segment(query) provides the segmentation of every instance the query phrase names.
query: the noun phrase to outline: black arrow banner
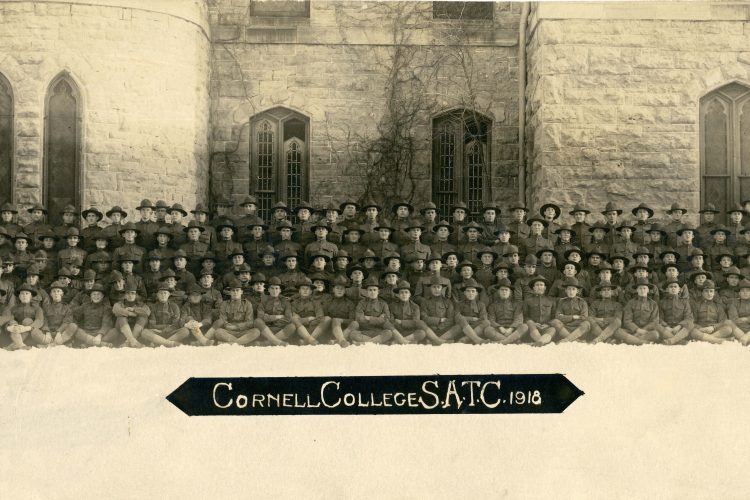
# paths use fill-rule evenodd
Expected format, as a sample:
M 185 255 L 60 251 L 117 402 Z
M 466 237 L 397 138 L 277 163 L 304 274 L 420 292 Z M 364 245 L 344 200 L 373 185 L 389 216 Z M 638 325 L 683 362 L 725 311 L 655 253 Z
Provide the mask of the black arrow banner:
M 455 375 L 399 376 L 204 378 L 190 378 L 165 398 L 189 416 L 250 415 L 330 415 L 461 414 L 561 413 L 583 393 L 562 374 L 516 374 L 512 375 Z

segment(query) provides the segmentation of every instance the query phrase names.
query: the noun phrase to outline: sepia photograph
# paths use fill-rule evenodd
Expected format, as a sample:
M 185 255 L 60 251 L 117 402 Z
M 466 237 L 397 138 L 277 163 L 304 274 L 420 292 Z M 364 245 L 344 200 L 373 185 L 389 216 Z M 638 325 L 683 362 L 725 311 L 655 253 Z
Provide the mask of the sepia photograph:
M 750 439 L 741 424 L 750 399 L 750 0 L 574 1 L 280 0 L 0 0 L 0 424 L 0 490 L 5 498 L 445 498 L 747 498 Z

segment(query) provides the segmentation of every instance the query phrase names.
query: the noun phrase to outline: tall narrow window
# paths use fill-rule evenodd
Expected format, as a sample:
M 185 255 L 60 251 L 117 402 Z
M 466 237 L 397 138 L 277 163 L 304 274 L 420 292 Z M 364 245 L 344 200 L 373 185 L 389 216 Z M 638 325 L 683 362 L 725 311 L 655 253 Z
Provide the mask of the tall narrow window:
M 252 132 L 250 190 L 259 200 L 259 214 L 265 220 L 270 220 L 272 204 L 282 200 L 292 209 L 308 197 L 308 169 L 309 157 L 307 145 L 309 141 L 309 120 L 299 113 L 280 107 L 265 112 L 251 119 Z
M 54 80 L 48 91 L 46 111 L 44 192 L 44 201 L 49 211 L 49 221 L 53 224 L 60 223 L 60 210 L 66 205 L 70 204 L 80 210 L 81 189 L 80 148 L 80 95 L 74 82 L 64 74 Z
M 0 205 L 4 203 L 12 201 L 13 179 L 13 171 L 12 167 L 13 155 L 13 97 L 11 87 L 8 81 L 0 74 Z
M 704 96 L 700 103 L 701 192 L 702 204 L 709 202 L 714 204 L 721 212 L 718 217 L 721 221 L 725 220 L 725 212 L 732 205 L 750 200 L 750 88 L 738 83 L 731 83 Z
M 489 119 L 472 111 L 462 110 L 437 117 L 433 123 L 433 200 L 437 207 L 441 217 L 448 218 L 451 214 L 451 206 L 460 201 L 467 203 L 472 217 L 476 219 L 485 200 L 488 184 L 490 159 L 489 151 L 491 123 Z

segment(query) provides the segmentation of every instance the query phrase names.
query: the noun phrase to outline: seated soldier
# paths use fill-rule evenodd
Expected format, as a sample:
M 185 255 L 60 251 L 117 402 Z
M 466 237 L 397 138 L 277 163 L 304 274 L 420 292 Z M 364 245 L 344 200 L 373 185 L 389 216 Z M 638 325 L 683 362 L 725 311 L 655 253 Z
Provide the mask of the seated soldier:
M 468 278 L 458 287 L 463 293 L 464 298 L 456 303 L 455 321 L 458 326 L 460 326 L 465 338 L 459 339 L 460 342 L 466 342 L 470 341 L 476 344 L 481 344 L 487 342 L 483 337 L 485 329 L 491 328 L 488 318 L 485 304 L 479 298 L 480 293 L 484 288 L 472 278 Z
M 268 295 L 262 298 L 258 311 L 256 322 L 256 326 L 268 341 L 277 345 L 287 345 L 286 341 L 290 336 L 296 332 L 296 326 L 292 321 L 292 312 L 290 300 L 282 295 L 282 285 L 279 277 L 273 277 L 268 280 Z
M 45 334 L 49 334 L 53 337 L 54 345 L 62 345 L 70 343 L 75 335 L 77 327 L 73 321 L 72 309 L 70 305 L 63 302 L 63 296 L 66 286 L 59 282 L 54 282 L 50 287 L 49 291 L 51 302 L 42 306 L 45 321 L 42 330 Z
M 195 339 L 192 343 L 203 346 L 212 345 L 216 342 L 207 336 L 213 337 L 213 332 L 211 328 L 213 321 L 213 310 L 210 304 L 203 301 L 203 290 L 198 284 L 193 284 L 188 287 L 188 299 L 182 307 L 180 314 L 180 327 L 174 334 L 175 341 L 183 342 L 191 336 Z
M 180 310 L 177 304 L 169 300 L 170 294 L 170 287 L 165 283 L 161 283 L 156 292 L 156 301 L 149 305 L 150 314 L 148 320 L 147 327 L 143 329 L 141 336 L 144 341 L 147 341 L 154 345 L 173 347 L 179 346 L 183 340 L 187 337 L 186 332 L 180 332 Z
M 728 319 L 732 322 L 734 337 L 745 346 L 750 345 L 750 280 L 743 279 L 738 283 L 739 293 L 738 298 L 731 302 L 728 309 Z
M 691 337 L 696 340 L 700 340 L 712 343 L 721 343 L 732 336 L 734 325 L 727 318 L 724 306 L 720 301 L 715 300 L 715 294 L 716 286 L 712 280 L 706 280 L 701 289 L 701 298 L 691 304 L 695 325 L 691 332 Z
M 487 309 L 490 328 L 485 329 L 485 337 L 506 344 L 517 342 L 521 338 L 528 332 L 528 327 L 523 321 L 522 306 L 520 302 L 513 299 L 512 292 L 512 285 L 508 279 L 503 278 L 498 281 L 495 294 L 491 299 L 489 307 Z
M 145 347 L 138 339 L 147 324 L 150 313 L 148 306 L 144 304 L 138 296 L 138 290 L 131 282 L 130 286 L 126 284 L 123 293 L 122 299 L 114 304 L 112 311 L 115 317 L 115 330 L 110 332 L 102 339 L 107 342 L 114 342 L 120 334 L 126 338 L 123 345 L 135 348 Z
M 559 342 L 569 342 L 578 340 L 585 336 L 590 330 L 590 325 L 588 321 L 588 305 L 584 299 L 578 296 L 582 288 L 575 277 L 568 277 L 563 283 L 566 296 L 558 300 L 555 319 L 551 323 L 557 330 L 561 338 Z
M 336 342 L 342 347 L 348 347 L 350 344 L 348 339 L 352 331 L 357 329 L 358 325 L 354 318 L 356 303 L 346 296 L 348 281 L 344 276 L 338 276 L 333 280 L 331 294 L 332 298 L 324 304 L 324 314 L 330 318 L 331 332 Z
M 540 276 L 533 276 L 527 284 L 531 294 L 523 300 L 523 316 L 528 327 L 530 336 L 535 345 L 539 346 L 549 344 L 554 338 L 557 332 L 556 328 L 552 325 L 552 321 L 555 317 L 556 311 L 556 305 L 554 299 L 545 295 L 547 284 L 546 280 Z
M 379 344 L 386 343 L 390 340 L 393 335 L 392 331 L 394 328 L 391 322 L 391 314 L 388 306 L 386 302 L 378 297 L 380 288 L 377 278 L 371 276 L 362 284 L 366 291 L 366 297 L 362 298 L 358 303 L 355 310 L 355 318 L 358 324 L 358 328 L 351 332 L 350 338 L 356 343 L 375 343 Z
M 113 347 L 112 343 L 103 339 L 108 338 L 112 338 L 116 337 L 116 331 L 113 327 L 112 306 L 105 300 L 104 287 L 99 283 L 94 283 L 92 287 L 88 290 L 89 300 L 84 302 L 73 311 L 74 320 L 77 327 L 75 334 L 76 339 L 78 343 L 87 346 L 92 346 Z
M 639 278 L 634 285 L 635 296 L 626 303 L 623 312 L 622 327 L 615 332 L 616 338 L 628 344 L 641 345 L 650 342 L 656 342 L 659 338 L 657 327 L 659 323 L 659 305 L 648 296 L 653 285 L 645 278 Z
M 31 341 L 37 345 L 42 346 L 47 346 L 53 342 L 53 338 L 49 333 L 45 334 L 42 330 L 44 323 L 44 314 L 42 308 L 32 300 L 37 293 L 29 284 L 23 284 L 16 290 L 17 300 L 16 304 L 9 309 L 10 320 L 6 323 L 5 328 L 9 334 L 12 342 L 9 347 L 10 350 L 27 349 L 31 347 L 25 343 L 31 336 Z
M 291 299 L 292 321 L 296 327 L 296 331 L 300 339 L 300 345 L 308 344 L 315 345 L 319 344 L 318 338 L 327 327 L 330 319 L 324 316 L 322 307 L 319 301 L 312 298 L 312 281 L 306 277 L 298 286 L 298 293 Z M 312 328 L 312 332 L 308 331 L 308 327 Z
M 216 339 L 220 342 L 232 344 L 248 345 L 260 336 L 260 331 L 256 326 L 251 303 L 243 297 L 242 285 L 237 279 L 229 283 L 225 291 L 229 293 L 230 300 L 221 302 L 219 309 L 219 316 L 212 326 L 214 330 Z
M 682 293 L 682 287 L 677 279 L 671 278 L 665 282 L 664 289 L 665 295 L 659 300 L 660 314 L 660 321 L 657 327 L 661 339 L 664 344 L 673 345 L 680 343 L 684 343 L 689 337 L 691 331 L 694 327 L 693 315 L 689 297 L 687 293 Z
M 601 283 L 594 288 L 592 297 L 596 297 L 591 300 L 589 310 L 589 321 L 591 328 L 593 338 L 592 343 L 596 343 L 608 341 L 621 326 L 622 322 L 622 313 L 623 307 L 621 303 L 613 298 L 613 293 L 616 289 L 615 285 L 607 283 Z
M 403 280 L 398 282 L 394 290 L 398 299 L 389 305 L 395 327 L 393 331 L 393 342 L 400 344 L 405 344 L 418 343 L 424 339 L 426 334 L 423 328 L 419 306 L 411 300 L 411 286 L 409 282 Z

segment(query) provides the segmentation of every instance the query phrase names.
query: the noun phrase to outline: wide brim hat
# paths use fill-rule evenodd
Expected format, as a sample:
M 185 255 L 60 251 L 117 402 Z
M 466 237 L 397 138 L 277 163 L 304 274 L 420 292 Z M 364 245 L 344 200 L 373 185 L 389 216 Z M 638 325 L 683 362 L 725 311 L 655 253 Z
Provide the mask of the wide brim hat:
M 411 291 L 411 285 L 408 281 L 402 280 L 397 283 L 397 284 L 393 289 L 394 292 L 398 292 L 401 290 L 405 289 Z
M 264 230 L 268 230 L 268 225 L 262 222 L 258 221 L 244 225 L 246 229 L 251 229 L 255 227 L 260 227 Z
M 183 217 L 187 217 L 188 213 L 182 205 L 178 203 L 176 203 L 167 209 L 170 213 L 175 211 L 181 213 Z
M 573 247 L 563 252 L 563 257 L 567 260 L 569 260 L 570 254 L 573 253 L 578 253 L 582 258 L 585 254 L 585 252 L 581 249 L 577 247 Z
M 480 257 L 484 254 L 489 254 L 493 256 L 493 259 L 497 259 L 499 255 L 495 251 L 488 247 L 486 247 L 481 249 L 477 252 L 477 258 L 482 258 Z M 435 260 L 431 258 L 426 260 L 429 262 L 429 260 Z
M 523 211 L 528 213 L 530 211 L 529 210 L 525 204 L 523 203 L 518 202 L 510 205 L 509 210 L 523 210 Z
M 290 258 L 299 258 L 299 255 L 295 252 L 288 252 L 281 255 L 280 254 L 279 260 L 284 261 L 285 261 Z
M 16 233 L 12 238 L 11 236 L 11 240 L 15 243 L 17 240 L 22 239 L 26 240 L 27 242 L 31 242 L 31 237 L 27 235 L 23 232 L 18 232 L 20 233 Z
M 190 210 L 190 213 L 195 214 L 201 213 L 208 214 L 209 212 L 208 208 L 203 204 L 201 203 L 197 203 L 194 209 Z
M 165 226 L 160 226 L 152 233 L 155 237 L 156 236 L 160 234 L 166 235 L 173 239 L 174 236 L 174 232 L 173 234 L 172 229 Z
M 573 215 L 577 212 L 582 212 L 586 214 L 590 214 L 592 212 L 580 205 L 576 204 L 568 213 L 572 216 Z
M 553 234 L 559 234 L 563 231 L 567 231 L 571 233 L 571 236 L 575 236 L 576 233 L 569 224 L 564 224 L 559 227 L 553 231 Z
M 402 229 L 407 232 L 413 228 L 417 228 L 423 231 L 424 230 L 424 226 L 422 221 L 413 219 L 411 219 L 407 221 L 407 225 Z
M 106 217 L 111 217 L 112 214 L 117 213 L 121 214 L 122 218 L 126 218 L 128 215 L 127 213 L 122 207 L 118 206 L 114 206 L 106 212 Z
M 345 207 L 348 205 L 352 205 L 356 208 L 354 209 L 358 211 L 360 210 L 360 205 L 356 201 L 350 200 L 345 200 L 339 204 L 339 212 L 343 212 Z
M 634 215 L 636 215 L 637 211 L 641 209 L 646 210 L 648 213 L 650 218 L 654 216 L 654 210 L 645 203 L 641 203 L 630 211 Z
M 93 207 L 91 207 L 81 212 L 81 217 L 86 218 L 89 213 L 93 213 L 97 216 L 97 220 L 100 221 L 104 218 L 104 214 L 102 214 L 102 212 L 97 209 Z
M 612 202 L 608 202 L 601 214 L 604 215 L 609 212 L 615 211 L 620 216 L 623 212 L 623 210 L 616 207 L 616 205 Z
M 330 262 L 331 261 L 331 257 L 325 254 L 320 252 L 312 253 L 309 257 L 311 261 L 318 257 L 323 258 L 326 262 Z
M 28 214 L 34 212 L 32 211 L 38 210 L 42 211 L 44 214 L 48 214 L 48 210 L 42 205 L 38 203 L 27 209 Z
M 528 282 L 527 285 L 529 288 L 532 288 L 534 284 L 538 282 L 542 282 L 546 285 L 548 285 L 548 280 L 542 276 L 538 275 L 534 275 Z
M 720 213 L 720 211 L 716 209 L 715 205 L 711 203 L 707 203 L 704 208 L 697 212 L 701 214 L 706 213 L 712 213 L 716 214 Z
M 154 209 L 155 207 L 153 203 L 148 199 L 143 199 L 140 203 L 136 208 L 136 210 L 139 210 L 143 208 L 149 208 Z
M 665 236 L 669 233 L 659 224 L 657 223 L 652 225 L 651 225 L 648 230 L 646 230 L 647 233 L 656 232 L 658 232 L 664 236 Z
M 528 218 L 526 222 L 526 223 L 529 227 L 534 222 L 540 222 L 545 228 L 549 225 L 547 221 L 541 217 L 535 216 L 534 217 Z
M 233 220 L 227 219 L 222 219 L 215 227 L 216 231 L 219 232 L 225 227 L 230 228 L 235 232 L 237 231 L 237 227 Z
M 561 214 L 562 210 L 559 206 L 553 203 L 546 203 L 540 207 L 539 211 L 540 215 L 544 216 L 544 212 L 545 212 L 547 208 L 553 208 L 555 211 L 556 216 L 552 219 L 558 219 Z
M 733 264 L 736 260 L 736 256 L 734 254 L 726 252 L 723 252 L 715 256 L 714 261 L 718 263 L 720 263 L 721 259 L 724 257 L 729 257 L 732 261 Z
M 484 232 L 484 228 L 480 225 L 473 221 L 468 224 L 465 225 L 461 228 L 462 232 L 466 233 L 471 229 L 476 229 L 479 233 L 483 233 Z
M 680 236 L 686 231 L 691 231 L 694 233 L 698 230 L 693 226 L 689 224 L 685 224 L 680 228 L 675 231 L 675 233 L 679 236 Z
M 464 282 L 460 284 L 458 288 L 463 291 L 467 289 L 468 288 L 474 288 L 479 291 L 485 290 L 484 289 L 484 287 L 473 278 L 470 278 Z
M 18 210 L 17 209 L 13 204 L 9 203 L 4 203 L 0 208 L 0 212 L 6 212 L 4 211 L 10 212 L 13 214 L 18 214 Z
M 190 221 L 190 222 L 187 226 L 183 228 L 183 232 L 187 233 L 190 229 L 194 228 L 198 229 L 201 233 L 205 232 L 205 227 L 196 221 Z
M 141 231 L 134 223 L 130 222 L 130 223 L 125 224 L 119 229 L 118 233 L 121 234 L 127 231 L 131 230 L 135 232 L 135 233 L 140 235 Z
M 363 281 L 362 286 L 364 288 L 374 287 L 381 288 L 381 286 L 377 278 L 373 277 L 368 277 Z
M 731 230 L 730 230 L 725 226 L 722 225 L 715 228 L 710 231 L 710 234 L 713 235 L 719 232 L 723 232 L 727 236 L 731 235 Z
M 329 232 L 333 231 L 332 230 L 331 226 L 328 225 L 320 222 L 317 222 L 311 226 L 310 231 L 314 233 L 317 228 L 324 228 Z
M 619 259 L 623 261 L 625 265 L 625 266 L 629 266 L 632 261 L 633 260 L 629 257 L 625 255 L 619 254 L 609 255 L 609 261 L 611 262 L 615 260 L 615 259 Z
M 700 269 L 700 270 L 691 271 L 688 276 L 688 278 L 691 282 L 694 278 L 700 275 L 705 275 L 708 279 L 712 279 L 713 275 L 714 274 L 709 271 L 708 271 Z
M 610 227 L 601 222 L 597 222 L 588 228 L 588 232 L 592 233 L 596 230 L 599 229 L 603 230 L 606 234 L 610 232 Z
M 425 204 L 419 211 L 422 215 L 428 210 L 436 210 L 437 212 L 437 205 L 434 203 L 430 201 Z
M 20 295 L 21 292 L 26 291 L 30 292 L 32 295 L 32 297 L 36 297 L 38 294 L 37 290 L 36 290 L 32 287 L 26 283 L 23 283 L 21 286 L 16 289 L 16 295 Z
M 550 248 L 543 248 L 539 250 L 535 254 L 538 259 L 541 259 L 541 255 L 544 253 L 548 253 L 547 252 L 552 254 L 554 258 L 558 258 L 558 254 L 554 249 Z
M 561 284 L 563 288 L 566 288 L 571 286 L 575 287 L 580 290 L 581 289 L 583 289 L 583 287 L 579 282 L 577 278 L 573 277 L 567 277 L 563 279 Z
M 676 211 L 680 210 L 683 214 L 688 212 L 688 210 L 684 207 L 680 206 L 680 204 L 676 202 L 671 205 L 671 206 L 666 212 L 667 214 L 671 214 Z
M 561 272 L 564 269 L 566 265 L 572 265 L 576 268 L 577 273 L 581 271 L 582 267 L 579 262 L 571 261 L 565 261 L 557 265 Z
M 351 266 L 346 270 L 346 273 L 347 277 L 351 278 L 351 274 L 355 271 L 358 270 L 362 272 L 366 280 L 369 275 L 369 271 L 361 265 L 356 264 Z
M 449 228 L 448 229 L 449 233 L 453 232 L 455 228 L 448 222 L 445 220 L 441 220 L 432 227 L 432 232 L 437 232 L 438 228 L 443 227 Z
M 607 254 L 597 250 L 594 250 L 585 254 L 587 259 L 595 255 L 601 257 L 604 261 L 608 256 Z
M 46 238 L 51 238 L 56 241 L 57 241 L 61 240 L 59 236 L 53 232 L 48 230 L 48 231 L 43 232 L 38 234 L 37 239 L 38 241 L 42 241 Z M 8 233 L 4 233 L 7 237 L 12 239 L 12 238 Z

